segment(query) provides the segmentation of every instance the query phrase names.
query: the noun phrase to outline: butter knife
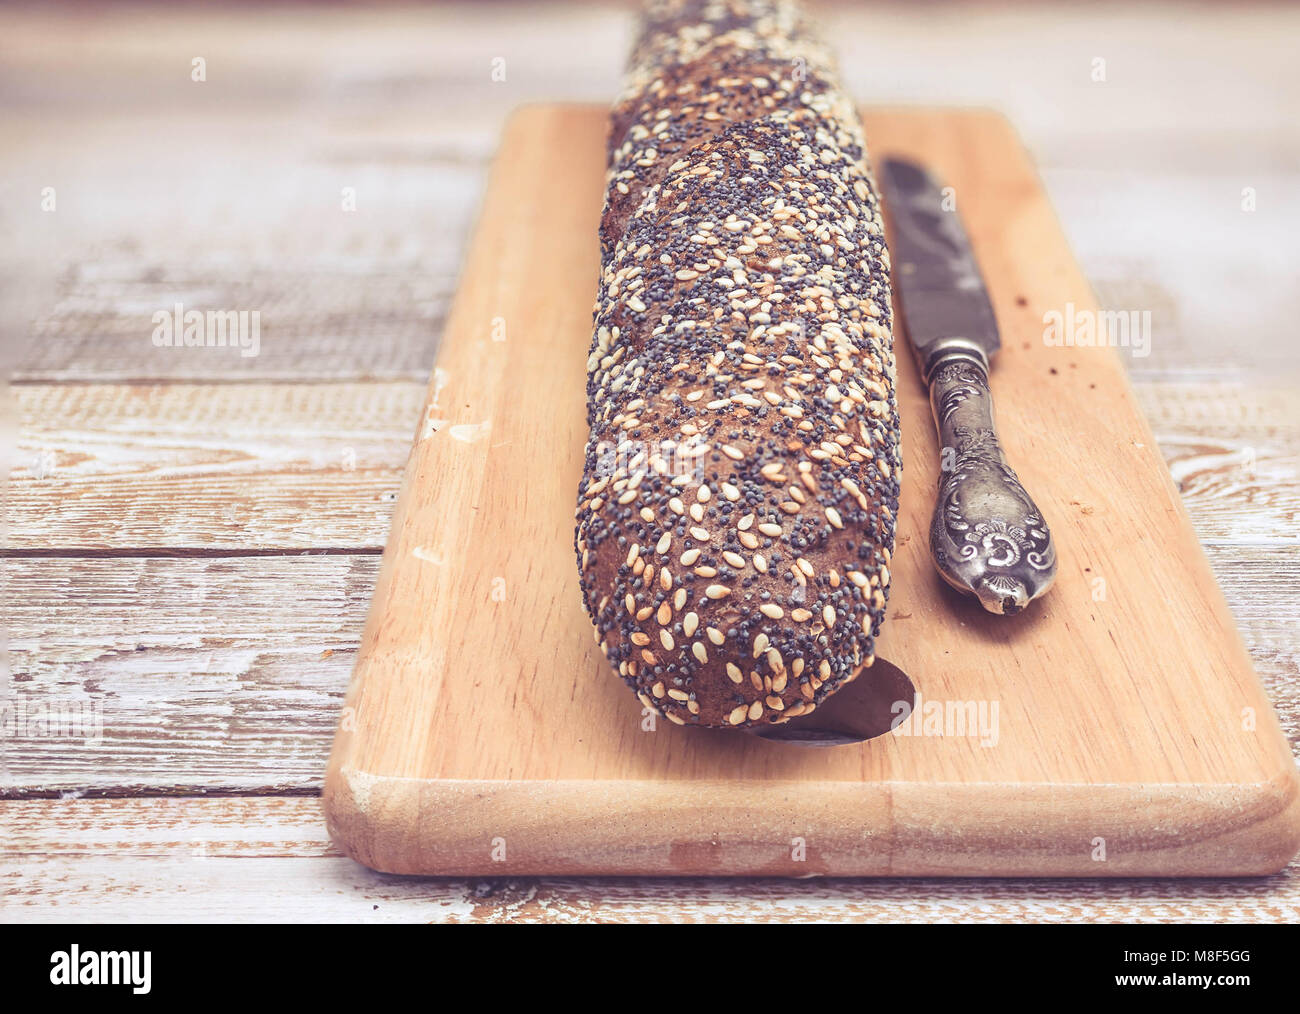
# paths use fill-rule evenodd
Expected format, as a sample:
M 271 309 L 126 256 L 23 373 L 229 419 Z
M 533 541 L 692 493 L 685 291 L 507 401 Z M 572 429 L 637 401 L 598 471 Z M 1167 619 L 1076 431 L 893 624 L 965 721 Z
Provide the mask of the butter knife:
M 930 527 L 930 552 L 940 575 L 957 590 L 975 595 L 989 613 L 1016 614 L 1049 589 L 1056 574 L 1056 556 L 1050 533 L 1042 514 L 1006 460 L 995 427 L 989 381 L 990 359 L 1001 346 L 996 319 L 966 234 L 954 208 L 945 207 L 945 192 L 923 167 L 899 158 L 883 162 L 882 189 L 892 226 L 891 257 L 907 335 L 928 390 L 942 450 L 938 500 Z

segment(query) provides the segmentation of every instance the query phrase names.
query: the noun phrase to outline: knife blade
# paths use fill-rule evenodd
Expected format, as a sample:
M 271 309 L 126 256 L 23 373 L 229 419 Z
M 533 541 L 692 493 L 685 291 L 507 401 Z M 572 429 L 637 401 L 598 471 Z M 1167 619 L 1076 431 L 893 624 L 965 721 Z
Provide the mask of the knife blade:
M 968 237 L 955 210 L 946 207 L 943 188 L 922 165 L 893 157 L 883 162 L 882 188 L 891 229 L 890 250 L 905 331 L 927 386 L 942 448 L 938 498 L 930 529 L 930 551 L 938 572 L 953 588 L 976 596 L 987 611 L 1005 615 L 1017 613 L 1048 590 L 1056 575 L 1056 551 L 1045 519 L 1007 461 L 996 430 L 989 379 L 990 361 L 1001 345 L 996 317 Z

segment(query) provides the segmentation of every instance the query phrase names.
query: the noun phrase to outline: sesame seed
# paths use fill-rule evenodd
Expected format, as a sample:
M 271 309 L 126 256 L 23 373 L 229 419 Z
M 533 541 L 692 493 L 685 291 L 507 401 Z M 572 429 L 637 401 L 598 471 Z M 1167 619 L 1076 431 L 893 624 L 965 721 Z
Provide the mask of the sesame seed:
M 785 617 L 784 611 L 780 606 L 773 603 L 764 603 L 759 607 L 761 612 L 766 616 L 772 619 L 779 620 Z
M 721 599 L 726 597 L 731 594 L 731 589 L 721 584 L 712 584 L 707 587 L 705 593 L 707 598 L 715 600 Z

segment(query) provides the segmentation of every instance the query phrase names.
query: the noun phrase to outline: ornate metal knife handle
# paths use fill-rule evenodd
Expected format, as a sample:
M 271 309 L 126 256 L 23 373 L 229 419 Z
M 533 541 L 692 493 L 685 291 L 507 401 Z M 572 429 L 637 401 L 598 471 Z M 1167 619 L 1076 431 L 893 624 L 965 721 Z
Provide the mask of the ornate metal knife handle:
M 1056 557 L 1050 533 L 1041 513 L 1006 461 L 995 430 L 986 356 L 980 347 L 956 340 L 932 357 L 927 372 L 932 405 L 942 448 L 940 491 L 930 530 L 931 553 L 940 574 L 957 590 L 975 594 L 985 609 L 996 614 L 1015 614 L 1048 589 L 1056 574 Z

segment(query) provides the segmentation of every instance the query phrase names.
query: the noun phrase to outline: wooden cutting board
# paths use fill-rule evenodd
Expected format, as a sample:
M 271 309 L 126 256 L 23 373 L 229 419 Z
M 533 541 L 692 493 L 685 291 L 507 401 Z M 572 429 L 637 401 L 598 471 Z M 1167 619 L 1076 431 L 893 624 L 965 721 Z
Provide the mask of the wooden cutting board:
M 1300 785 L 1292 758 L 1127 380 L 1119 349 L 1048 346 L 1044 314 L 1096 310 L 1030 162 L 1007 122 L 983 110 L 869 110 L 864 117 L 874 157 L 897 153 L 929 162 L 952 187 L 989 286 L 1005 340 L 992 380 L 1005 447 L 1051 524 L 1061 557 L 1057 587 L 1020 617 L 992 618 L 942 585 L 928 558 L 926 534 L 940 463 L 925 392 L 905 351 L 898 356 L 905 464 L 892 597 L 878 652 L 912 677 L 921 706 L 905 726 L 864 743 L 819 749 L 652 721 L 600 655 L 578 594 L 572 524 L 584 441 L 585 364 L 598 267 L 596 226 L 602 198 L 604 109 L 542 105 L 517 112 L 506 129 L 410 458 L 327 777 L 324 805 L 332 839 L 358 861 L 385 872 L 469 875 L 572 874 L 956 875 L 1243 875 L 1279 871 L 1300 846 Z

